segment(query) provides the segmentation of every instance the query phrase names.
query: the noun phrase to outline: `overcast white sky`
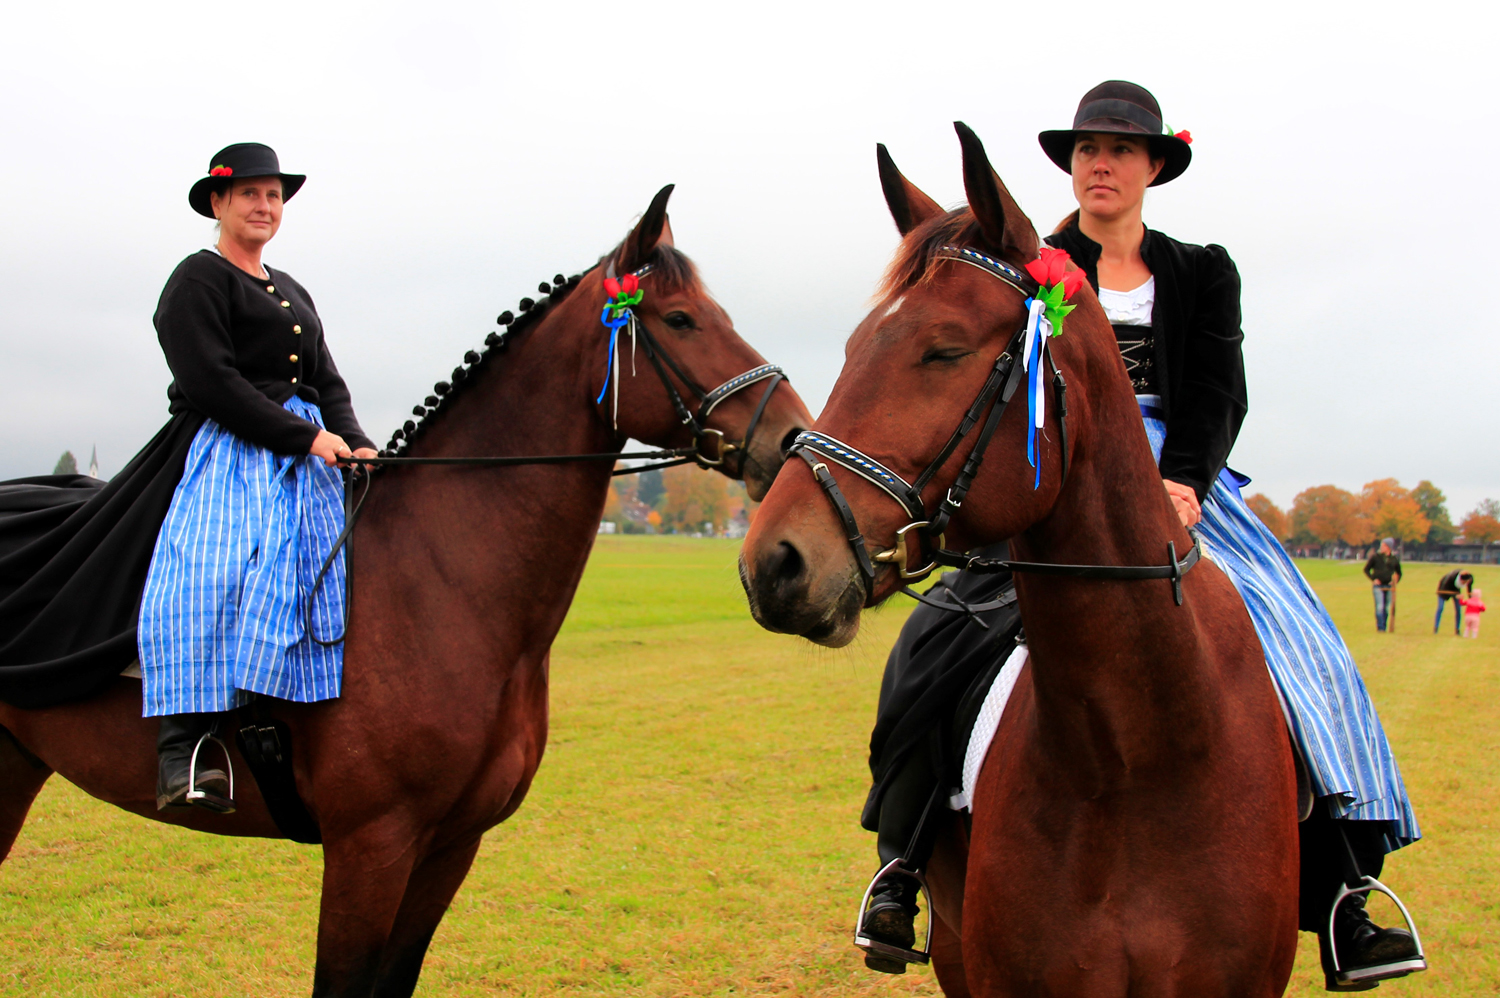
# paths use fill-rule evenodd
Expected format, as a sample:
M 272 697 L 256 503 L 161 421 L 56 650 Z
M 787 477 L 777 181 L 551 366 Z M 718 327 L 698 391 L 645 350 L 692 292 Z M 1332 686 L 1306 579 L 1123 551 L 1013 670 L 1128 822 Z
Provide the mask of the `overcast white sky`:
M 0 73 L 4 229 L 0 231 L 0 478 L 48 472 L 65 447 L 84 459 L 97 443 L 103 473 L 116 472 L 165 420 L 166 371 L 150 321 L 160 289 L 177 261 L 212 240 L 212 225 L 189 210 L 185 192 L 220 146 L 250 139 L 274 145 L 286 170 L 310 174 L 266 256 L 312 291 L 366 429 L 379 440 L 540 279 L 581 270 L 621 237 L 661 184 L 674 181 L 673 229 L 747 339 L 786 370 L 815 413 L 841 367 L 842 348 L 896 242 L 874 170 L 874 143 L 884 140 L 907 175 L 946 205 L 963 199 L 954 119 L 974 126 L 1022 206 L 1044 231 L 1073 206 L 1066 177 L 1041 156 L 1035 133 L 1068 125 L 1081 92 L 1106 77 L 1136 80 L 1157 94 L 1169 125 L 1194 132 L 1190 172 L 1148 197 L 1146 223 L 1184 240 L 1225 244 L 1242 270 L 1251 411 L 1231 461 L 1281 504 L 1307 485 L 1430 478 L 1449 493 L 1454 518 L 1500 489 L 1497 451 L 1494 202 L 1489 198 L 1500 141 L 1493 107 L 1495 8 L 1490 4 L 1020 3 L 304 3 L 75 3 L 8 6 Z

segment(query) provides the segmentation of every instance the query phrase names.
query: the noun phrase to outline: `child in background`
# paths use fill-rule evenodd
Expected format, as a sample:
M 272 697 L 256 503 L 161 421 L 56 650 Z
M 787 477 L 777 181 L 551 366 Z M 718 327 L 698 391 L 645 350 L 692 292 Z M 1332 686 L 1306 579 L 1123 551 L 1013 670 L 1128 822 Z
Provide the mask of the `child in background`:
M 1470 638 L 1477 638 L 1480 628 L 1481 616 L 1486 609 L 1482 599 L 1482 590 L 1474 589 L 1470 595 L 1462 601 L 1464 608 L 1464 636 Z

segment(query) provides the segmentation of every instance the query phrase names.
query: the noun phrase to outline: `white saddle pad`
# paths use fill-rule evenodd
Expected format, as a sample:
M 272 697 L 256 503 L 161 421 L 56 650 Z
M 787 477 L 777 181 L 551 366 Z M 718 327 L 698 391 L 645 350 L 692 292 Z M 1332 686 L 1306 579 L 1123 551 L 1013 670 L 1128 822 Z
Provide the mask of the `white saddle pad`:
M 949 798 L 949 807 L 954 810 L 971 809 L 975 783 L 1019 674 L 1028 657 L 1028 647 L 1024 644 L 1018 644 L 1001 669 L 987 694 L 970 735 L 962 770 L 962 787 Z

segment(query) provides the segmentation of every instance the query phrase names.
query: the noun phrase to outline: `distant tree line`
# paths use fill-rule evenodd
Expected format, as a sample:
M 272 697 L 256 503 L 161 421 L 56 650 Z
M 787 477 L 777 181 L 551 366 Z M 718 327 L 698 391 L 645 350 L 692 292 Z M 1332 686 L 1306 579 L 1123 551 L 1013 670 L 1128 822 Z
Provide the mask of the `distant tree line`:
M 663 470 L 616 478 L 607 497 L 602 520 L 615 523 L 622 533 L 670 533 L 704 535 L 723 535 L 737 519 L 745 526 L 752 505 L 743 485 L 689 464 Z
M 1427 479 L 1407 490 L 1395 479 L 1383 479 L 1367 483 L 1357 495 L 1330 484 L 1302 490 L 1294 499 L 1290 512 L 1284 512 L 1262 493 L 1248 497 L 1247 504 L 1277 537 L 1290 547 L 1317 547 L 1325 552 L 1340 545 L 1363 549 L 1387 537 L 1409 544 L 1429 545 L 1466 544 L 1486 546 L 1500 539 L 1500 502 L 1485 498 L 1455 527 L 1446 508 L 1446 495 Z

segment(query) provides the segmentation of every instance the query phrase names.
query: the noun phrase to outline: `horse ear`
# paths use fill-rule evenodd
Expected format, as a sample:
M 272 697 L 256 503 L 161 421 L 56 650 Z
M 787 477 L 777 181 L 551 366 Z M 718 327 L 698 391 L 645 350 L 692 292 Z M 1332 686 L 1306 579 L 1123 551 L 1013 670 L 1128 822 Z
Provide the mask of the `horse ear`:
M 1000 256 L 1022 261 L 1034 259 L 1038 253 L 1039 239 L 1029 219 L 1024 215 L 991 165 L 982 143 L 976 134 L 962 122 L 955 122 L 954 126 L 961 142 L 966 196 L 978 223 L 987 249 Z
M 656 194 L 647 210 L 623 244 L 620 258 L 616 262 L 616 269 L 621 274 L 631 273 L 644 265 L 659 245 L 672 245 L 671 231 L 667 216 L 666 207 L 675 185 L 669 183 Z
M 880 179 L 887 204 L 900 234 L 904 236 L 928 220 L 944 214 L 940 206 L 901 174 L 884 145 L 877 143 L 877 161 Z

